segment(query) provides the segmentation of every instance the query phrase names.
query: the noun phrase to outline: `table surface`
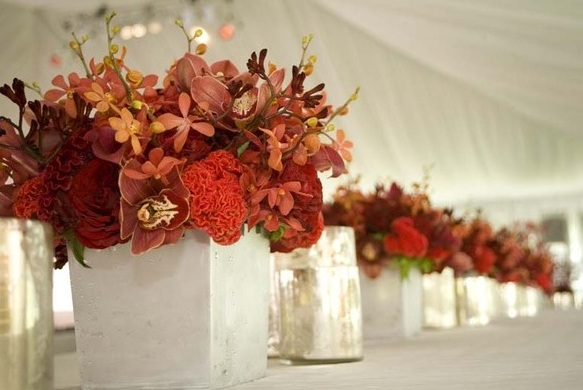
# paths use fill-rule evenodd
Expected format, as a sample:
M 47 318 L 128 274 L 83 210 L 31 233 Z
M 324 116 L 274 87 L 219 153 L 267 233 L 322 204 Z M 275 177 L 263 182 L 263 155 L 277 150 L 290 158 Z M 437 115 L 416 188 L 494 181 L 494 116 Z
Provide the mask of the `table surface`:
M 483 327 L 466 327 L 447 330 L 427 330 L 415 338 L 407 340 L 378 340 L 365 342 L 365 359 L 360 362 L 327 365 L 283 366 L 275 359 L 270 359 L 266 378 L 231 388 L 236 390 L 267 389 L 303 390 L 308 389 L 352 390 L 377 389 L 418 389 L 479 390 L 483 389 L 574 390 L 583 389 L 583 311 L 549 309 L 532 318 L 502 319 Z M 55 367 L 56 389 L 64 390 L 80 389 L 75 353 L 56 354 Z

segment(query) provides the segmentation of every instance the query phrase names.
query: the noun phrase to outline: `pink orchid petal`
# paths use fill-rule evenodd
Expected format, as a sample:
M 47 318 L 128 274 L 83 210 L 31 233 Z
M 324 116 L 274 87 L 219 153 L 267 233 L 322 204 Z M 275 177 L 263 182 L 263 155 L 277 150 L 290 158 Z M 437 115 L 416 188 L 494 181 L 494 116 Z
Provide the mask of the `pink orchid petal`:
M 174 138 L 173 147 L 176 152 L 180 152 L 182 149 L 186 141 L 188 136 L 188 132 L 187 130 L 183 130 L 183 131 L 178 132 Z
M 66 94 L 66 91 L 59 89 L 50 89 L 45 93 L 44 98 L 49 101 L 54 102 L 56 102 L 62 97 Z
M 126 172 L 136 172 L 140 170 L 141 164 L 136 159 L 132 159 L 121 169 L 120 176 L 119 185 L 122 198 L 131 205 L 134 205 L 147 198 L 156 195 L 157 193 L 149 184 L 147 180 L 135 180 L 128 176 Z
M 228 60 L 223 60 L 214 63 L 210 65 L 211 72 L 215 75 L 222 74 L 226 78 L 230 79 L 239 75 L 239 71 L 235 64 Z
M 120 206 L 121 204 L 120 215 L 120 238 L 123 240 L 128 239 L 133 233 L 138 223 L 137 216 L 137 207 L 131 205 L 122 199 L 121 198 Z
M 226 88 L 221 82 L 210 76 L 204 76 L 202 77 L 198 77 L 193 80 L 191 86 L 191 96 L 195 102 L 200 103 L 208 102 L 210 110 L 218 114 L 222 114 L 224 111 L 224 107 L 226 107 L 231 99 L 231 97 Z
M 282 196 L 280 201 L 278 207 L 282 215 L 286 216 L 290 213 L 293 208 L 294 204 L 294 199 L 291 193 L 286 191 L 284 195 Z
M 158 117 L 157 120 L 159 122 L 163 125 L 166 130 L 170 130 L 181 126 L 185 123 L 185 119 L 170 113 L 165 113 Z
M 127 177 L 136 180 L 143 180 L 147 179 L 152 176 L 147 172 L 145 173 L 129 169 L 124 172 L 124 173 Z
M 160 246 L 164 243 L 165 235 L 165 231 L 161 229 L 151 230 L 146 230 L 137 228 L 134 232 L 131 243 L 131 253 L 134 255 L 138 255 Z
M 197 122 L 195 123 L 191 123 L 190 126 L 192 128 L 200 133 L 209 137 L 211 137 L 215 134 L 215 130 L 214 126 L 209 123 L 205 122 Z
M 202 57 L 190 53 L 186 53 L 183 58 L 177 61 L 176 68 L 176 73 L 180 87 L 181 87 L 182 91 L 189 91 L 191 86 L 192 81 L 196 76 L 200 76 L 211 72 L 210 68 L 206 62 Z
M 283 68 L 279 68 L 270 75 L 269 78 L 272 84 L 275 88 L 276 92 L 279 92 L 283 83 L 285 76 L 285 69 Z
M 190 109 L 191 99 L 189 95 L 183 92 L 179 95 L 178 104 L 179 108 L 182 115 L 185 119 L 187 117 Z
M 155 166 L 158 166 L 163 159 L 164 157 L 164 150 L 161 148 L 153 148 L 148 154 L 148 158 L 150 163 Z

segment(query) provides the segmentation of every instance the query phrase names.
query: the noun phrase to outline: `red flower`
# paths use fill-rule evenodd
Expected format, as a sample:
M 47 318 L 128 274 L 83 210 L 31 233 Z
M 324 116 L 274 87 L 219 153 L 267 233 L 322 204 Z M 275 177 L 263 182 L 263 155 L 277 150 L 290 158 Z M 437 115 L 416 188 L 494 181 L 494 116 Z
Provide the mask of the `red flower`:
M 299 231 L 292 228 L 288 228 L 280 240 L 272 243 L 271 248 L 271 252 L 288 252 L 299 247 L 307 248 L 315 244 L 318 240 L 323 229 L 323 217 L 321 213 L 323 201 L 322 200 L 322 186 L 317 174 L 315 167 L 311 165 L 306 165 L 302 166 L 291 163 L 285 166 L 283 172 L 277 179 L 277 183 L 297 182 L 301 183 L 300 193 L 294 194 L 294 207 L 286 218 L 299 221 L 304 229 L 303 231 Z
M 385 236 L 384 241 L 384 246 L 385 250 L 389 255 L 396 256 L 402 256 L 412 258 L 424 257 L 427 251 L 428 243 L 427 238 L 416 229 L 415 229 L 412 218 L 406 217 L 401 217 L 394 220 L 392 224 L 391 223 L 392 232 Z
M 42 178 L 38 176 L 25 181 L 16 191 L 12 207 L 15 215 L 20 218 L 38 218 L 39 204 L 39 192 L 42 186 Z
M 225 151 L 220 150 L 211 153 L 203 160 L 192 164 L 185 169 L 182 175 L 183 180 L 186 186 L 190 191 L 190 221 L 194 227 L 206 231 L 218 244 L 227 245 L 237 242 L 241 236 L 241 230 L 248 213 L 248 207 L 244 197 L 245 193 L 239 182 L 239 178 L 243 171 L 243 167 L 233 155 Z
M 496 260 L 496 256 L 494 252 L 490 248 L 480 245 L 475 248 L 472 252 L 474 261 L 474 266 L 477 272 L 481 274 L 488 274 L 491 270 Z
M 74 229 L 76 236 L 80 243 L 89 248 L 101 249 L 116 245 L 121 241 L 119 236 L 120 226 L 119 218 L 120 204 L 119 200 L 120 194 L 118 185 L 119 169 L 118 165 L 99 159 L 93 159 L 86 165 L 82 167 L 72 179 L 68 198 L 73 208 L 75 217 L 77 222 Z

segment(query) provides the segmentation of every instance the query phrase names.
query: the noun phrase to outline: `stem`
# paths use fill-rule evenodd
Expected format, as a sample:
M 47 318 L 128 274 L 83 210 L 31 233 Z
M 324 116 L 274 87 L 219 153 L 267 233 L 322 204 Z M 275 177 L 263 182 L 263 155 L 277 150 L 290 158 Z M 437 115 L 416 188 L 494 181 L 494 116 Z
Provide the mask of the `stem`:
M 116 35 L 112 35 L 111 26 L 111 21 L 115 15 L 115 12 L 106 17 L 106 24 L 108 47 L 108 56 L 110 60 L 112 68 L 124 87 L 129 104 L 131 105 L 133 98 L 133 94 L 131 88 L 122 75 L 120 70 L 118 66 L 114 51 L 112 49 L 112 45 L 113 39 Z
M 78 56 L 81 61 L 83 66 L 86 73 L 87 78 L 94 79 L 93 75 L 88 66 L 82 50 L 82 46 L 83 42 L 80 41 L 77 37 L 73 31 L 72 35 L 77 45 L 77 48 L 73 48 L 73 50 L 77 56 Z
M 328 120 L 325 122 L 324 126 L 328 125 L 341 111 L 348 107 L 349 104 L 357 98 L 360 88 L 361 87 L 357 87 L 355 91 L 346 101 L 342 106 L 335 110 Z

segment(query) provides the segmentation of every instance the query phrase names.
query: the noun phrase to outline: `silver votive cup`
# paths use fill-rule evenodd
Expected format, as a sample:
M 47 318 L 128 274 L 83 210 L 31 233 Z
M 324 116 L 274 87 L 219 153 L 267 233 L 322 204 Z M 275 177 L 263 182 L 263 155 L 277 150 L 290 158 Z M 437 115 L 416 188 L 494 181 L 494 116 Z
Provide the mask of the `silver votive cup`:
M 49 226 L 37 221 L 8 218 L 0 218 L 0 389 L 13 390 L 45 390 L 53 388 L 53 355 L 52 270 L 53 248 L 52 231 Z
M 278 349 L 281 362 L 285 364 L 309 364 L 347 362 L 362 360 L 363 354 L 362 319 L 359 274 L 356 259 L 354 235 L 352 228 L 346 227 L 326 227 L 319 242 L 309 249 L 298 249 L 288 254 L 275 254 L 275 271 L 279 296 L 278 318 L 279 322 L 279 342 Z

